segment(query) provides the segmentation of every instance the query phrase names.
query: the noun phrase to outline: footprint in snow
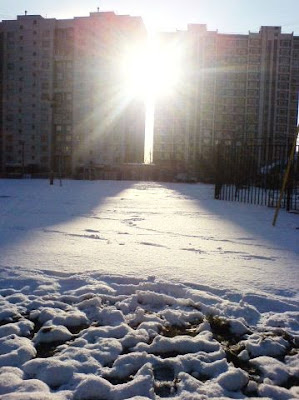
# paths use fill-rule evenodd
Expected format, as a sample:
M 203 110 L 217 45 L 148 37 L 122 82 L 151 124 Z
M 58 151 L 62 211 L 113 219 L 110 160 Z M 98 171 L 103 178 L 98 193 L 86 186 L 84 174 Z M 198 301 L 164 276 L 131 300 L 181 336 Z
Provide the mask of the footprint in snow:
M 193 252 L 198 253 L 205 253 L 205 252 L 199 249 L 193 248 L 181 248 L 181 250 Z
M 169 248 L 166 246 L 154 243 L 148 242 L 140 242 L 140 244 L 148 246 L 158 247 L 165 248 Z

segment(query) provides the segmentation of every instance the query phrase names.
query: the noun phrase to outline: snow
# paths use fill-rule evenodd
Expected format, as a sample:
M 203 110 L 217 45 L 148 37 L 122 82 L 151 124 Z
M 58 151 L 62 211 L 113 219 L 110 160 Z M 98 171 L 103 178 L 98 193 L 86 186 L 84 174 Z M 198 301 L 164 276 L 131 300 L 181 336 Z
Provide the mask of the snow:
M 48 326 L 43 326 L 33 338 L 33 342 L 37 345 L 43 343 L 60 342 L 64 342 L 69 340 L 72 339 L 73 335 L 71 334 L 67 328 L 62 325 L 60 326 L 56 326 L 54 325 L 50 326 L 46 325 Z
M 0 398 L 4 400 L 30 399 L 37 400 L 147 399 L 227 399 L 234 398 L 299 399 L 299 379 L 298 216 L 281 211 L 276 228 L 272 227 L 273 209 L 263 207 L 213 200 L 213 186 L 201 184 L 163 184 L 150 182 L 64 181 L 62 187 L 40 180 L 0 180 Z
M 248 374 L 243 371 L 242 369 L 238 368 L 230 368 L 228 371 L 221 374 L 219 376 L 216 380 L 224 389 L 235 392 L 240 390 L 248 383 L 249 379 Z
M 290 377 L 288 369 L 285 365 L 285 364 L 276 359 L 272 358 L 274 357 L 260 356 L 262 357 L 257 357 L 252 360 L 251 363 L 255 365 L 259 368 L 263 374 L 263 377 L 267 377 L 268 378 L 274 383 L 279 385 L 280 384 L 284 383 Z

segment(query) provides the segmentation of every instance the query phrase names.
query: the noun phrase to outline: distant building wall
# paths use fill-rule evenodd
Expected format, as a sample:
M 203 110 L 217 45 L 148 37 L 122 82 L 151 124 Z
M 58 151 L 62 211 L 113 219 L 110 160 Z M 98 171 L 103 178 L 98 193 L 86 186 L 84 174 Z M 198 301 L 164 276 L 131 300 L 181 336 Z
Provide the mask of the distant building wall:
M 0 103 L 0 159 L 2 171 L 36 172 L 59 171 L 66 175 L 72 174 L 78 164 L 102 163 L 143 162 L 144 153 L 145 110 L 143 102 L 133 99 L 124 104 L 121 92 L 117 92 L 120 86 L 120 75 L 117 69 L 119 58 L 127 45 L 133 41 L 146 41 L 146 32 L 141 18 L 99 12 L 91 13 L 89 17 L 82 17 L 66 20 L 46 19 L 38 15 L 19 15 L 16 20 L 5 20 L 0 23 L 0 89 L 2 93 Z
M 128 98 L 122 91 L 122 78 L 119 72 L 119 61 L 132 43 L 145 44 L 146 31 L 141 18 L 117 15 L 112 12 L 95 12 L 86 17 L 63 20 L 49 19 L 36 15 L 23 15 L 14 20 L 5 20 L 0 23 L 0 164 L 2 173 L 17 170 L 21 172 L 32 171 L 47 172 L 55 170 L 71 176 L 79 166 L 142 163 L 144 158 L 145 103 L 136 97 Z M 206 26 L 193 24 L 185 31 L 158 34 L 162 41 L 178 47 L 181 53 L 182 70 L 180 84 L 171 96 L 161 96 L 156 100 L 155 111 L 153 161 L 160 166 L 175 166 L 175 170 L 195 171 L 200 160 L 210 157 L 212 147 L 221 142 L 244 141 L 248 143 L 265 143 L 269 146 L 278 143 L 290 144 L 294 136 L 297 120 L 299 81 L 299 37 L 289 33 L 282 33 L 280 27 L 262 27 L 258 33 L 250 32 L 246 35 L 223 34 L 207 30 Z
M 299 83 L 299 37 L 281 32 L 281 27 L 261 27 L 259 33 L 250 33 L 246 35 L 222 34 L 206 30 L 206 25 L 190 25 L 188 31 L 161 34 L 162 41 L 178 42 L 183 52 L 183 76 L 177 89 L 176 96 L 160 98 L 156 104 L 154 138 L 154 162 L 162 165 L 167 159 L 175 162 L 184 161 L 186 169 L 195 169 L 199 159 L 210 156 L 210 149 L 219 142 L 244 141 L 248 143 L 287 144 L 292 142 L 296 131 Z

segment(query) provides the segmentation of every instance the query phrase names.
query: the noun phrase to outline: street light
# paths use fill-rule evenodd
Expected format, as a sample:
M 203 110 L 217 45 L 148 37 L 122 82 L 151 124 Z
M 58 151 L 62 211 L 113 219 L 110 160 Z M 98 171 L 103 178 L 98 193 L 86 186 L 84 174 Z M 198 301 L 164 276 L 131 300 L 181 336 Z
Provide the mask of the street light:
M 62 149 L 61 149 L 57 152 L 56 153 L 58 157 L 58 169 L 59 181 L 59 185 L 62 186 Z
M 20 143 L 22 147 L 22 177 L 24 177 L 25 169 L 25 150 L 24 152 L 25 148 L 25 141 L 23 140 L 21 140 Z

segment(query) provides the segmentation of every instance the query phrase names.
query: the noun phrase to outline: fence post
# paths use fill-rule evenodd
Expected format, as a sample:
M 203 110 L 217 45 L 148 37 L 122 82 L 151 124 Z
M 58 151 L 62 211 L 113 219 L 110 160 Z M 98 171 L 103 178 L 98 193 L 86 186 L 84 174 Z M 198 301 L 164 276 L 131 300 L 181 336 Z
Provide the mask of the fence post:
M 283 181 L 278 202 L 273 220 L 272 225 L 275 226 L 279 211 L 282 199 L 286 186 L 288 180 L 292 162 L 294 158 L 297 140 L 297 138 L 299 130 L 299 126 L 298 124 L 296 134 L 291 151 L 288 161 L 287 167 L 285 172 Z

